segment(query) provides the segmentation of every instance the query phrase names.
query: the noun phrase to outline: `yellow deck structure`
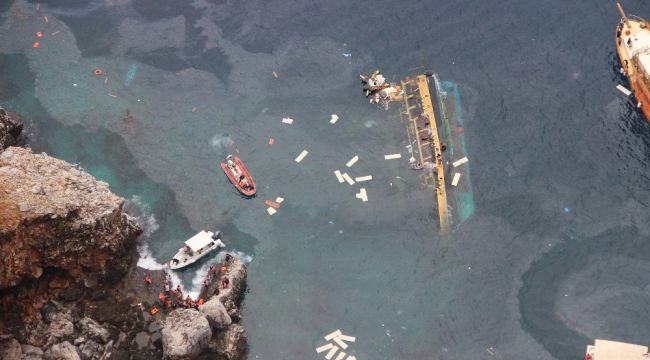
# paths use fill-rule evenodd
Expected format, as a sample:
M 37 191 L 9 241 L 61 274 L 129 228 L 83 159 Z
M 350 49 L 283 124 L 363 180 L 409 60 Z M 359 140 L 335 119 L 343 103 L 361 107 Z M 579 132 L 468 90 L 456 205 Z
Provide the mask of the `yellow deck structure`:
M 648 347 L 639 345 L 607 340 L 596 339 L 594 345 L 588 345 L 585 359 L 596 360 L 646 360 L 650 358 L 647 356 L 648 352 Z
M 423 174 L 422 181 L 427 185 L 435 186 L 437 208 L 439 217 L 440 231 L 443 235 L 447 234 L 450 226 L 443 164 L 442 157 L 441 143 L 439 139 L 439 132 L 432 98 L 429 87 L 429 80 L 427 75 L 418 75 L 416 79 L 402 82 L 402 87 L 405 91 L 403 98 L 404 108 L 402 115 L 407 122 L 408 133 L 415 135 L 419 163 L 424 166 L 428 164 L 433 166 L 432 172 Z

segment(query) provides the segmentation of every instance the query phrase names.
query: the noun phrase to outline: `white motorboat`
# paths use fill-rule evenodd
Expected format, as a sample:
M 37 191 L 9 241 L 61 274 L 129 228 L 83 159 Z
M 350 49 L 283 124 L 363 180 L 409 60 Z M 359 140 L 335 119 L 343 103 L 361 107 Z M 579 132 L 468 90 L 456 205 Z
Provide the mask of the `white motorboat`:
M 185 241 L 183 246 L 172 259 L 169 264 L 171 269 L 176 270 L 192 264 L 212 251 L 220 247 L 225 247 L 225 244 L 221 240 L 221 234 L 219 230 L 215 233 L 203 230 L 186 241 Z

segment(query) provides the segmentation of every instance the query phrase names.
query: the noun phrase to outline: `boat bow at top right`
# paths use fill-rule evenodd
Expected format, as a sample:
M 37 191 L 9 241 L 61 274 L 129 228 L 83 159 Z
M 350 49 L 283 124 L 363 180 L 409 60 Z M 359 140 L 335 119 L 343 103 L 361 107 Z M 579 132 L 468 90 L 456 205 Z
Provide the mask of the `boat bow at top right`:
M 637 103 L 637 107 L 641 109 L 647 121 L 650 121 L 650 29 L 648 29 L 649 23 L 645 20 L 639 17 L 631 15 L 627 17 L 620 3 L 616 2 L 621 16 L 621 20 L 616 28 L 616 46 L 617 52 L 622 68 L 623 74 L 627 77 Z

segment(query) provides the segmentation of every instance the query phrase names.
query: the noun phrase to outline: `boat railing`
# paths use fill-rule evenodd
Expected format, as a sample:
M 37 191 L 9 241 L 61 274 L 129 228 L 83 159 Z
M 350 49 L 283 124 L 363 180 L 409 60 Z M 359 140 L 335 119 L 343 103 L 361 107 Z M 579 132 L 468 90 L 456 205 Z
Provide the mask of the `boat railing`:
M 631 14 L 627 14 L 627 16 L 630 20 L 631 19 L 642 22 L 647 23 L 647 21 L 639 16 Z

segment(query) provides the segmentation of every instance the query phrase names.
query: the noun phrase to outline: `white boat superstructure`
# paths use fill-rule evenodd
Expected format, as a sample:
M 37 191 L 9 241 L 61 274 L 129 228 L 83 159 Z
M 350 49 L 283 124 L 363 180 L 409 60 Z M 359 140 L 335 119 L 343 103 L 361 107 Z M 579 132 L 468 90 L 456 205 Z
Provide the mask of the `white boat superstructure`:
M 184 246 L 180 249 L 170 262 L 170 269 L 179 269 L 192 264 L 209 253 L 209 252 L 220 247 L 225 247 L 225 244 L 221 240 L 221 234 L 219 230 L 215 233 L 203 230 L 184 242 Z

